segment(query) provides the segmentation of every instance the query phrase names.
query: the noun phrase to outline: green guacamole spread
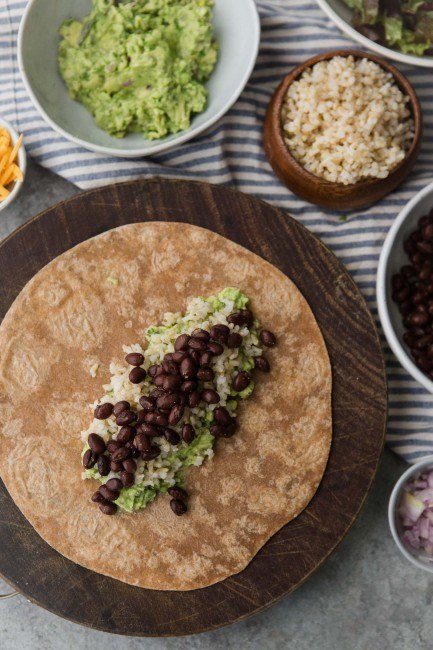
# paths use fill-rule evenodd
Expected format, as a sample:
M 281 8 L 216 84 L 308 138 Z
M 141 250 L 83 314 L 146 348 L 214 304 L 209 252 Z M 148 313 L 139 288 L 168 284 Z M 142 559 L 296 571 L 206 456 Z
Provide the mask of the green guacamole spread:
M 71 19 L 64 22 L 60 28 L 59 63 L 60 71 L 73 99 L 81 102 L 93 115 L 101 128 L 116 137 L 124 137 L 127 132 L 141 132 L 146 139 L 157 139 L 189 128 L 192 115 L 203 111 L 206 107 L 207 93 L 204 84 L 211 74 L 217 60 L 217 46 L 213 40 L 212 17 L 213 0 L 93 0 L 93 8 L 90 14 L 81 21 Z

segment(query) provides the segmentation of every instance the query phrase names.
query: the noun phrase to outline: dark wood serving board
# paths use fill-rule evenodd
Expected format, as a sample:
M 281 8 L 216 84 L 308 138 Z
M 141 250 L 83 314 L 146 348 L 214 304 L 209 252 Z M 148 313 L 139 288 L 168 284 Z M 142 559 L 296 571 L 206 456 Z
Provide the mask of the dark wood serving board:
M 196 633 L 236 622 L 269 606 L 301 584 L 332 552 L 353 524 L 369 491 L 383 449 L 387 404 L 385 371 L 379 340 L 372 318 L 358 289 L 337 258 L 313 235 L 290 216 L 262 202 L 224 187 L 191 182 L 152 180 L 121 184 L 81 194 L 40 214 L 7 238 L 0 246 L 0 316 L 2 320 L 15 297 L 32 276 L 53 258 L 86 239 L 120 225 L 148 220 L 182 221 L 208 228 L 252 250 L 279 268 L 293 280 L 309 302 L 324 336 L 331 360 L 333 375 L 333 442 L 327 470 L 318 491 L 304 512 L 273 536 L 243 572 L 209 588 L 187 592 L 163 592 L 136 588 L 92 572 L 65 559 L 40 538 L 15 505 L 0 480 L 0 575 L 30 600 L 61 616 L 93 628 L 126 635 L 160 636 Z

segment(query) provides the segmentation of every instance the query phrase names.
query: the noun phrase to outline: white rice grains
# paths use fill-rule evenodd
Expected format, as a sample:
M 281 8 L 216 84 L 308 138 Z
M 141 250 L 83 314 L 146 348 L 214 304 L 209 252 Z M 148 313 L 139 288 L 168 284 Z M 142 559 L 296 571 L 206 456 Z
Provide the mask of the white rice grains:
M 304 71 L 300 78 L 289 86 L 282 108 L 282 126 L 286 144 L 291 154 L 306 170 L 323 179 L 348 185 L 369 178 L 385 178 L 404 158 L 413 138 L 413 121 L 407 105 L 409 100 L 397 86 L 392 75 L 374 62 L 363 58 L 337 56 L 329 60 L 319 62 Z

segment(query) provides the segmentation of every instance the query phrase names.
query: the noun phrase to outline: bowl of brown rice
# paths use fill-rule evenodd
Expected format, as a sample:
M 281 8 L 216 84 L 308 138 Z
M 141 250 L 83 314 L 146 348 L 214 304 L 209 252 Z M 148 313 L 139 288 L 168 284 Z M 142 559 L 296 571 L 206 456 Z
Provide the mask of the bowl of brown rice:
M 372 54 L 359 51 L 339 50 L 318 55 L 301 64 L 284 78 L 272 96 L 265 119 L 264 144 L 267 157 L 276 174 L 294 193 L 308 201 L 326 208 L 338 210 L 358 209 L 376 202 L 394 190 L 409 174 L 418 156 L 422 132 L 422 116 L 419 101 L 413 88 L 404 75 L 391 64 Z

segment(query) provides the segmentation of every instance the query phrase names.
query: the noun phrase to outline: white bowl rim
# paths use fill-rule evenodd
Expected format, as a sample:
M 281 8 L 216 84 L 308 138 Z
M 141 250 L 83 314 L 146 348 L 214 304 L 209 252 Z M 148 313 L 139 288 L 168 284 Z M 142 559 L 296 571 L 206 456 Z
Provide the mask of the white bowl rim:
M 394 245 L 396 235 L 402 225 L 415 206 L 426 196 L 433 193 L 433 181 L 415 195 L 404 207 L 397 216 L 386 236 L 379 259 L 376 286 L 376 291 L 378 310 L 379 316 L 386 339 L 393 352 L 401 364 L 412 376 L 417 381 L 431 393 L 433 393 L 433 381 L 428 378 L 414 363 L 406 352 L 399 340 L 396 334 L 390 318 L 386 298 L 386 272 L 390 255 Z
M 433 57 L 425 58 L 421 56 L 406 54 L 376 43 L 360 33 L 336 13 L 334 9 L 328 4 L 327 0 L 316 0 L 317 3 L 332 21 L 345 33 L 353 39 L 365 47 L 383 56 L 406 64 L 428 68 L 433 68 Z
M 0 202 L 0 211 L 4 210 L 9 205 L 10 205 L 19 193 L 25 181 L 26 168 L 27 164 L 27 158 L 24 143 L 22 143 L 18 152 L 18 159 L 19 167 L 23 175 L 24 179 L 23 181 L 16 182 L 12 190 L 9 195 L 4 201 Z M 15 145 L 19 137 L 19 135 L 15 128 L 6 120 L 0 115 L 0 125 L 8 130 L 11 136 L 12 141 Z
M 414 565 L 433 574 L 433 563 L 429 564 L 420 560 L 408 550 L 402 541 L 398 533 L 396 523 L 396 506 L 403 486 L 412 476 L 426 468 L 433 465 L 433 454 L 410 466 L 401 476 L 396 483 L 391 493 L 388 508 L 388 518 L 390 530 L 393 538 L 397 546 L 403 555 Z
M 246 0 L 250 6 L 255 25 L 255 35 L 250 63 L 236 89 L 221 109 L 204 123 L 179 134 L 175 139 L 155 144 L 151 150 L 143 149 L 129 150 L 131 149 L 113 149 L 109 147 L 92 143 L 77 137 L 71 134 L 58 125 L 51 119 L 38 100 L 32 89 L 25 70 L 23 59 L 23 36 L 31 8 L 37 0 L 29 0 L 22 17 L 18 31 L 17 50 L 18 66 L 26 89 L 29 94 L 34 105 L 41 115 L 50 126 L 68 140 L 89 150 L 108 155 L 130 159 L 151 156 L 172 149 L 183 143 L 196 137 L 204 131 L 208 129 L 221 119 L 237 101 L 244 89 L 254 69 L 257 59 L 260 45 L 261 27 L 260 19 L 255 0 Z

